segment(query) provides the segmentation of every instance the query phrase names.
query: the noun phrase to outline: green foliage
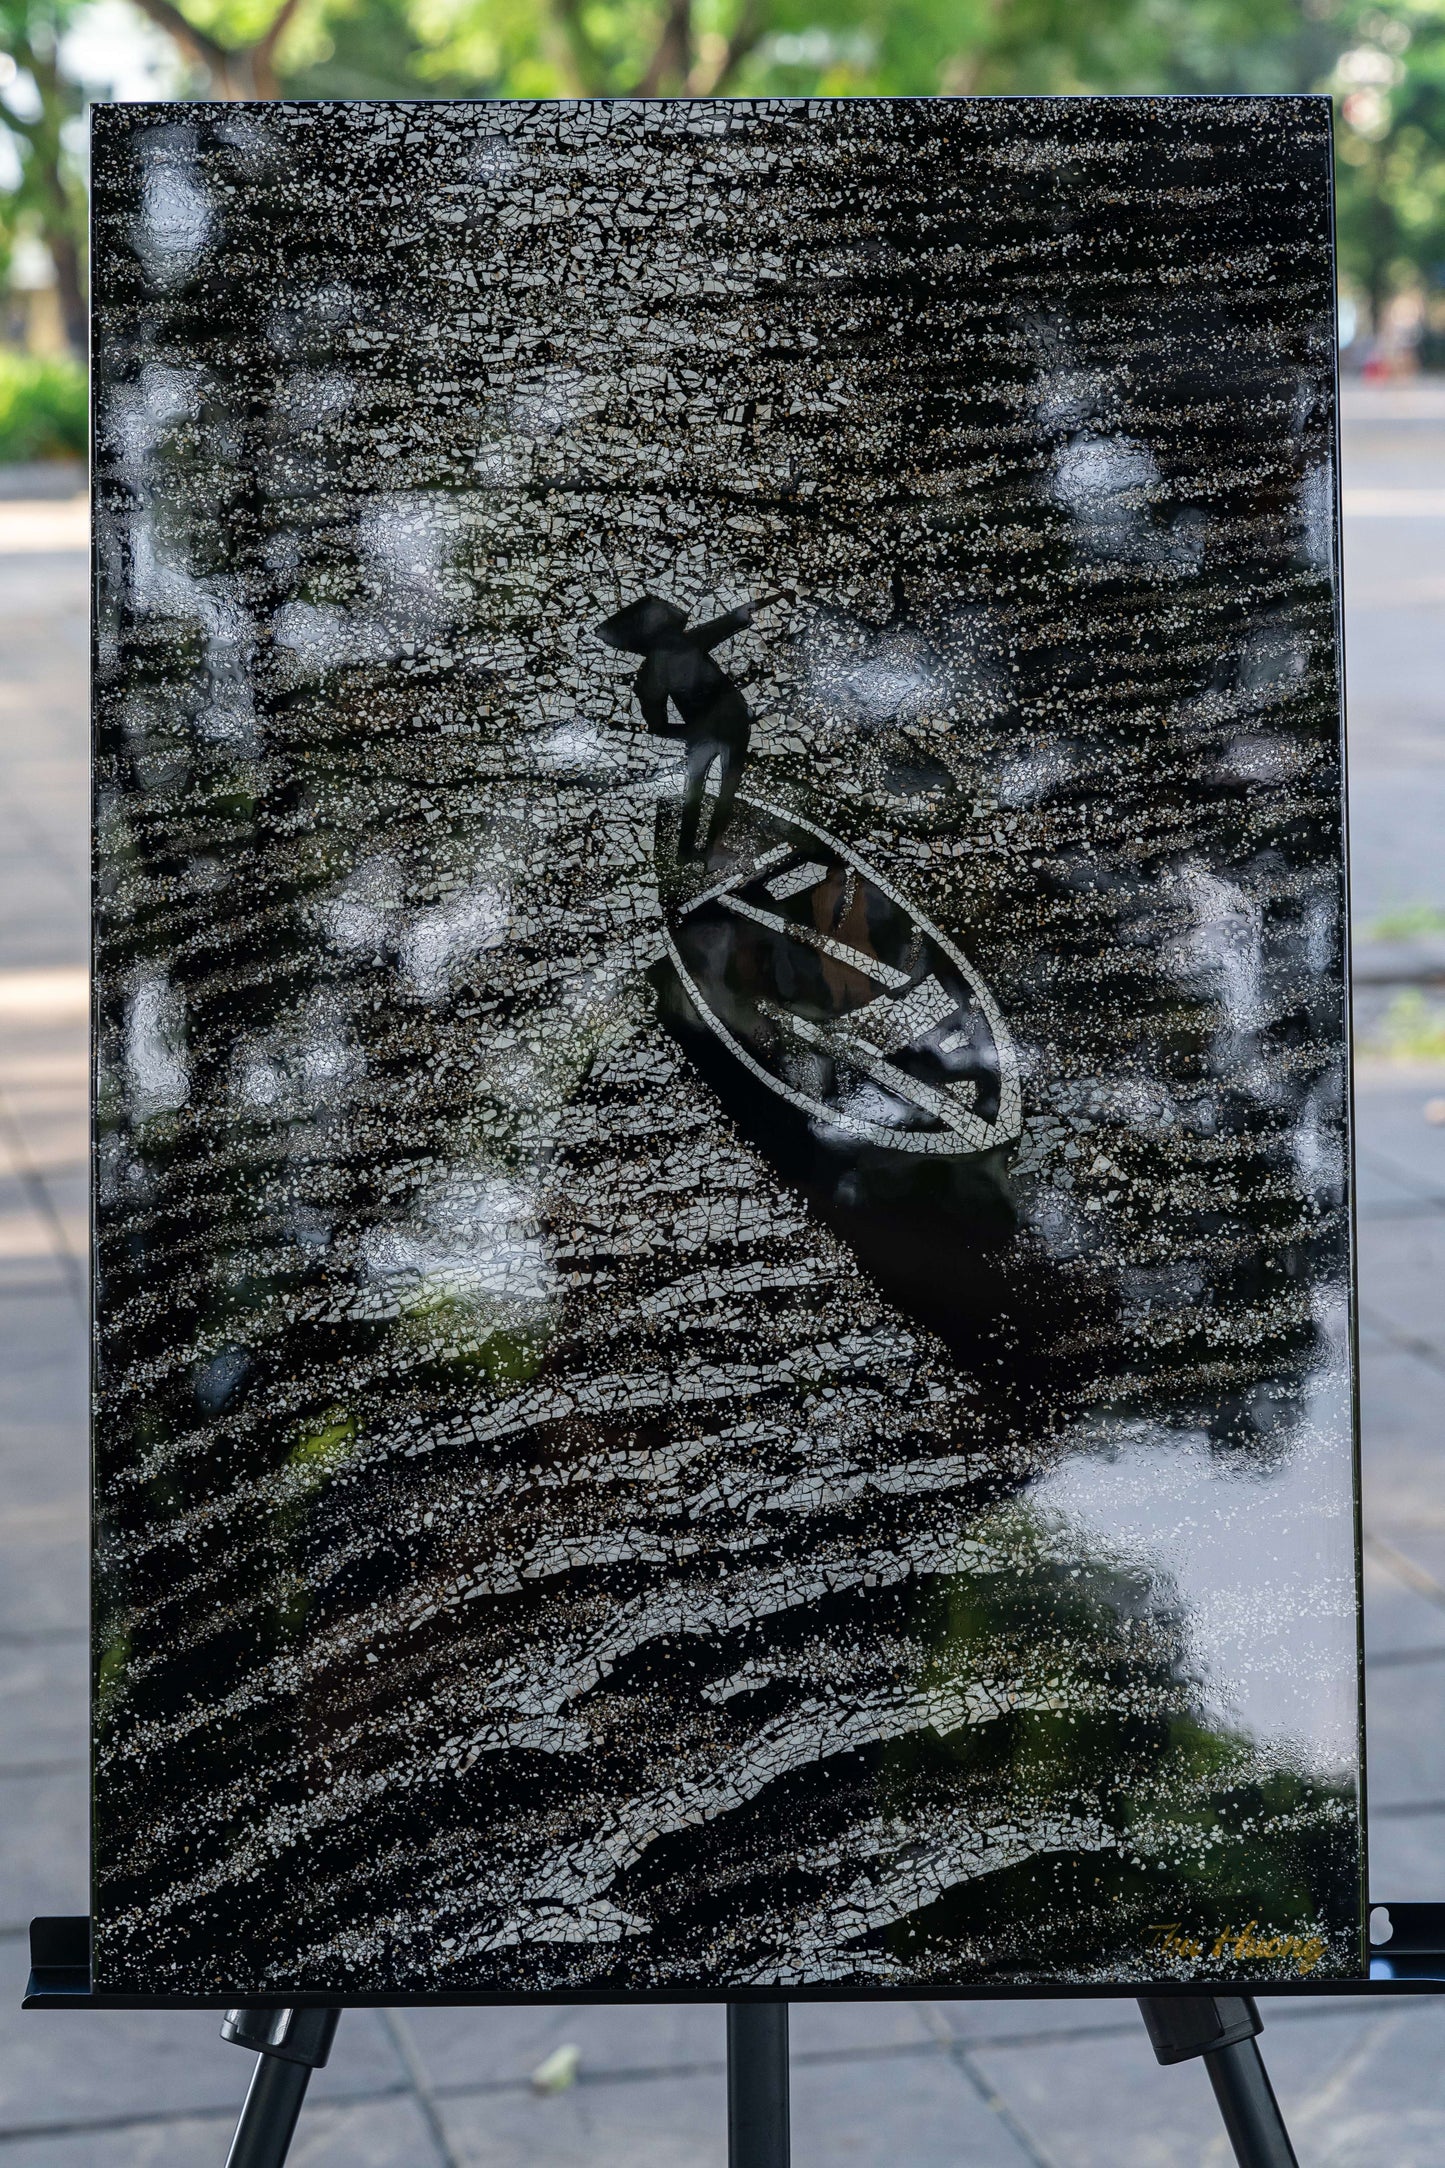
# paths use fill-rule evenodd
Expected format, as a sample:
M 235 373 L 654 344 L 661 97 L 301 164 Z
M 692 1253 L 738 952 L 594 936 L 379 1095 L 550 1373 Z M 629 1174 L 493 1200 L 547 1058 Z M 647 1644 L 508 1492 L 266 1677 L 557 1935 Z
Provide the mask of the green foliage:
M 1418 989 L 1411 988 L 1396 994 L 1378 1025 L 1361 1043 L 1362 1053 L 1393 1060 L 1438 1062 L 1445 1059 L 1445 1007 L 1431 1001 Z
M 370 91 L 532 95 L 717 93 L 818 95 L 1117 90 L 1296 89 L 1331 63 L 1336 45 L 1326 29 L 1304 21 L 1291 0 L 1054 0 L 888 0 L 634 0 L 398 0 L 315 0 L 311 56 L 282 70 L 291 94 L 334 95 Z M 238 0 L 187 0 L 192 7 L 240 4 Z
M 1445 907 L 1428 903 L 1414 903 L 1400 906 L 1384 914 L 1370 924 L 1366 931 L 1370 939 L 1383 942 L 1406 942 L 1445 933 Z
M 31 357 L 0 350 L 0 463 L 40 460 L 57 457 L 84 457 L 87 449 L 87 401 L 85 368 L 70 358 Z
M 1340 45 L 1327 82 L 1338 98 L 1338 233 L 1342 270 L 1358 290 L 1376 327 L 1392 294 L 1403 286 L 1440 287 L 1445 259 L 1445 0 L 1393 0 L 1386 8 L 1360 0 L 1342 0 L 1332 20 Z
M 72 127 L 84 103 L 79 87 L 65 75 L 60 44 L 78 0 L 0 0 L 0 50 L 12 65 L 0 74 L 0 134 L 7 138 L 20 168 L 19 184 L 0 203 L 0 243 L 7 260 L 18 225 L 27 221 L 42 237 L 55 263 L 62 313 L 69 342 L 77 353 L 85 351 L 85 190 Z
M 479 10 L 471 10 L 474 21 L 452 20 L 448 10 L 421 10 L 413 0 L 328 0 L 311 21 L 307 45 L 287 48 L 282 80 L 288 97 L 365 98 L 408 96 L 472 96 L 495 87 L 500 80 L 495 42 Z

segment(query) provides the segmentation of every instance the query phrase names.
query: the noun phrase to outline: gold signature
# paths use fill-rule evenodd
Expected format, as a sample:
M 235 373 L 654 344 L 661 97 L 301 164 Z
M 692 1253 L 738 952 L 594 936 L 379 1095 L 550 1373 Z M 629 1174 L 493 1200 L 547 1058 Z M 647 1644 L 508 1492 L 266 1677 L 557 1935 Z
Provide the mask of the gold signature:
M 1326 1955 L 1327 1945 L 1319 1935 L 1260 1934 L 1258 1922 L 1252 1919 L 1242 1930 L 1229 1926 L 1216 1935 L 1211 1944 L 1207 1937 L 1196 1938 L 1184 1932 L 1179 1922 L 1152 1925 L 1148 1931 L 1163 1954 L 1193 1964 L 1230 1958 L 1241 1963 L 1264 1960 L 1293 1960 L 1302 1976 L 1313 1970 Z

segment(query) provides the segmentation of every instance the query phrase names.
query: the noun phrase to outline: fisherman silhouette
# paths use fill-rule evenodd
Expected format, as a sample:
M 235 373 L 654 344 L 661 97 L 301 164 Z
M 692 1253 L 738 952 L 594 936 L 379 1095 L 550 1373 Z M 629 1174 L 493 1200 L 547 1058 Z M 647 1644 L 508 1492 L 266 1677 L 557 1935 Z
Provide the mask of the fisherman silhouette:
M 684 739 L 686 781 L 678 845 L 679 858 L 706 857 L 724 832 L 747 758 L 752 716 L 740 690 L 712 658 L 711 650 L 751 624 L 756 610 L 781 596 L 745 603 L 718 617 L 689 629 L 685 612 L 662 598 L 646 595 L 622 608 L 596 629 L 601 639 L 614 649 L 646 658 L 633 683 L 648 732 L 658 736 L 680 736 Z M 720 762 L 717 800 L 703 852 L 697 850 L 696 839 L 706 781 L 714 762 Z M 681 720 L 669 719 L 669 701 Z

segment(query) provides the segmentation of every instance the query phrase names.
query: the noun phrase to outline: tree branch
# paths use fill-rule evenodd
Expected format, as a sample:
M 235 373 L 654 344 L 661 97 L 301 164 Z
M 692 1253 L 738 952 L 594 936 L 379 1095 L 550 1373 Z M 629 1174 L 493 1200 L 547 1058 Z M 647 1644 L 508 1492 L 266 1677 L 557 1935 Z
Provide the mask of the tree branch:
M 552 0 L 552 15 L 562 32 L 574 91 L 579 96 L 596 95 L 606 90 L 606 70 L 603 57 L 591 38 L 582 20 L 580 0 Z
M 28 141 L 34 143 L 39 141 L 44 131 L 44 118 L 25 119 L 15 114 L 0 100 L 0 123 L 19 134 Z
M 743 9 L 731 35 L 721 46 L 719 51 L 701 54 L 688 73 L 685 85 L 687 94 L 695 96 L 717 95 L 724 91 L 743 62 L 761 42 L 766 30 L 766 22 L 757 0 L 744 0 Z
M 642 98 L 656 96 L 665 83 L 686 84 L 692 65 L 692 37 L 691 0 L 670 0 L 658 41 L 647 67 L 631 95 Z
M 305 0 L 284 0 L 266 31 L 251 50 L 252 66 L 257 95 L 263 97 L 274 97 L 280 92 L 275 67 L 275 57 L 280 41 Z
M 229 78 L 231 63 L 236 56 L 206 33 L 196 28 L 170 0 L 136 0 L 142 10 L 163 29 L 190 59 L 217 77 Z

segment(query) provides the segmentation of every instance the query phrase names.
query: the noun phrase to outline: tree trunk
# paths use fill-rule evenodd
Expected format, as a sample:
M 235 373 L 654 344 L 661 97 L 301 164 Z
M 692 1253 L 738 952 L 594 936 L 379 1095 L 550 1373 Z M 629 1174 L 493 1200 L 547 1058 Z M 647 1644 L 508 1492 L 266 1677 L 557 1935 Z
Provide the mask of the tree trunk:
M 1365 230 L 1366 264 L 1364 286 L 1371 335 L 1376 338 L 1382 336 L 1393 289 L 1392 269 L 1397 250 L 1396 222 L 1385 186 L 1380 152 L 1377 148 L 1370 162 L 1370 191 Z
M 40 114 L 22 131 L 25 147 L 23 192 L 38 214 L 43 237 L 55 268 L 60 310 L 67 343 L 82 359 L 87 352 L 88 332 L 84 248 L 85 203 L 78 187 L 68 186 L 61 130 L 74 105 L 54 52 L 25 42 L 15 56 L 33 79 L 40 101 Z

